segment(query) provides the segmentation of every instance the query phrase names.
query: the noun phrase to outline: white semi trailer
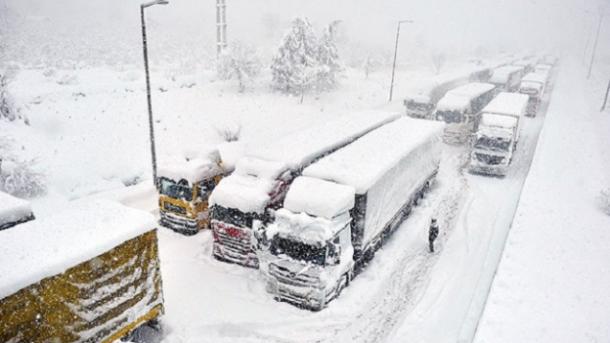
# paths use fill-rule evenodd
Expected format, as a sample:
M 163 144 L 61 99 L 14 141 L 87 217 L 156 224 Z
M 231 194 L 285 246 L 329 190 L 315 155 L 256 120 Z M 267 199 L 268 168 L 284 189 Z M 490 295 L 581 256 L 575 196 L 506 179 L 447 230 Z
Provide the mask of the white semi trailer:
M 371 132 L 344 148 L 327 156 L 305 169 L 302 176 L 296 179 L 287 194 L 284 206 L 276 212 L 276 221 L 267 228 L 266 248 L 260 251 L 261 268 L 267 279 L 267 290 L 273 294 L 277 300 L 289 302 L 300 307 L 316 310 L 324 308 L 328 302 L 337 297 L 341 291 L 373 256 L 391 234 L 408 216 L 412 208 L 424 194 L 437 174 L 441 154 L 443 123 L 414 119 L 405 117 Z
M 478 129 L 475 135 L 470 162 L 470 172 L 501 176 L 506 175 L 519 139 L 523 116 L 525 115 L 529 99 L 528 95 L 516 93 L 511 93 L 501 92 L 483 109 Z
M 211 223 L 214 238 L 213 255 L 219 260 L 256 268 L 259 264 L 256 252 L 255 229 L 260 229 L 273 220 L 275 210 L 282 207 L 285 195 L 295 177 L 299 176 L 302 170 L 315 161 L 330 153 L 347 145 L 359 137 L 398 118 L 400 114 L 384 111 L 363 111 L 340 116 L 323 124 L 299 131 L 263 146 L 256 147 L 247 152 L 243 158 L 239 160 L 233 174 L 223 179 L 210 195 Z

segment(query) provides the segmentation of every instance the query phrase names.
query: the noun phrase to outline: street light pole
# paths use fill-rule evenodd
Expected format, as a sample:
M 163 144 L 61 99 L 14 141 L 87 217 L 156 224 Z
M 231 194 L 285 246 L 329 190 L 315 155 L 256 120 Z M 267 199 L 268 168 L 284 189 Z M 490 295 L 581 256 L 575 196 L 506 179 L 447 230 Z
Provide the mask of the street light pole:
M 395 45 L 395 49 L 393 62 L 392 73 L 390 89 L 389 96 L 389 102 L 391 102 L 392 101 L 393 89 L 395 74 L 395 70 L 397 57 L 398 43 L 399 43 L 400 25 L 403 23 L 411 23 L 414 21 L 408 20 L 402 20 L 398 22 L 396 36 Z
M 152 110 L 150 81 L 148 56 L 147 45 L 147 39 L 145 22 L 144 9 L 151 6 L 159 4 L 160 5 L 165 5 L 169 2 L 165 0 L 157 0 L 140 5 L 141 22 L 143 46 L 143 52 L 146 84 L 147 100 L 148 111 L 149 131 L 151 151 L 153 174 L 153 182 L 156 186 L 157 180 L 157 170 L 156 155 L 154 131 L 154 126 Z
M 604 15 L 602 11 L 599 18 L 598 26 L 593 47 L 593 49 L 590 63 L 588 71 L 587 79 L 589 79 L 591 75 L 593 63 L 595 58 L 598 41 L 598 39 Z

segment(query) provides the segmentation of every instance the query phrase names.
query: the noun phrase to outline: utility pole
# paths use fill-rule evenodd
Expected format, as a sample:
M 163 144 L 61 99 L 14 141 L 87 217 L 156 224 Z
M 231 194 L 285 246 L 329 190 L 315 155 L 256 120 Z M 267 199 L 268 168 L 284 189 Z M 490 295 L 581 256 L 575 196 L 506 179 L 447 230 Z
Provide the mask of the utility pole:
M 166 0 L 156 0 L 151 2 L 145 3 L 140 5 L 141 25 L 142 30 L 143 52 L 146 84 L 147 98 L 148 112 L 149 130 L 151 149 L 151 153 L 153 173 L 153 182 L 156 186 L 157 178 L 157 170 L 156 155 L 154 131 L 154 125 L 152 109 L 151 96 L 148 55 L 147 46 L 147 39 L 145 22 L 144 9 L 154 5 L 166 5 L 170 2 Z
M 220 57 L 221 54 L 227 46 L 226 23 L 226 0 L 216 0 L 216 6 L 217 12 L 216 10 L 217 33 L 217 57 Z
M 389 96 L 389 100 L 387 101 L 391 102 L 392 101 L 393 89 L 395 74 L 396 63 L 397 59 L 397 55 L 399 39 L 400 29 L 400 25 L 403 23 L 411 23 L 414 21 L 408 20 L 402 20 L 398 22 L 396 36 L 395 45 L 395 49 L 393 63 L 391 81 Z
M 589 79 L 591 75 L 593 65 L 596 53 L 598 39 L 601 27 L 604 15 L 601 11 L 599 19 L 598 26 L 594 42 L 592 54 L 590 63 L 588 71 L 587 79 Z

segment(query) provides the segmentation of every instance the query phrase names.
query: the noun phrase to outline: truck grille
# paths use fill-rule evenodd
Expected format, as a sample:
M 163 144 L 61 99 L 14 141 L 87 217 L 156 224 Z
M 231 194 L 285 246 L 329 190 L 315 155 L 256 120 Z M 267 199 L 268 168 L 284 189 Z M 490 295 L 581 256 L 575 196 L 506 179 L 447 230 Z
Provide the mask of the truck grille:
M 474 153 L 477 160 L 486 164 L 491 165 L 498 165 L 502 163 L 504 159 L 504 156 L 490 155 L 478 153 Z
M 318 286 L 320 282 L 319 278 L 307 275 L 302 273 L 298 274 L 292 272 L 288 269 L 277 265 L 273 263 L 269 265 L 269 273 L 274 277 L 281 283 L 293 286 L 302 287 L 314 287 Z
M 248 266 L 258 267 L 258 261 L 256 257 L 256 254 L 252 246 L 252 241 L 249 229 L 232 226 L 222 222 L 217 221 L 213 221 L 212 226 L 214 233 L 214 246 L 215 244 L 214 254 L 218 257 L 229 261 L 235 263 Z

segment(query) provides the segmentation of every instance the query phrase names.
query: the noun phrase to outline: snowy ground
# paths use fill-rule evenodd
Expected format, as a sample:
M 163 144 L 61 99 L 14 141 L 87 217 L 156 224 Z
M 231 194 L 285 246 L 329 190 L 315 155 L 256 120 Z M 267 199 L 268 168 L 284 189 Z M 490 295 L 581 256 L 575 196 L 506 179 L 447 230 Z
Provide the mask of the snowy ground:
M 551 104 L 529 177 L 526 183 L 500 265 L 474 342 L 610 342 L 610 272 L 608 243 L 610 239 L 610 217 L 601 211 L 599 199 L 601 190 L 609 187 L 610 154 L 608 150 L 610 143 L 610 112 L 598 112 L 608 79 L 585 82 L 585 71 L 572 62 L 557 81 L 555 99 Z

